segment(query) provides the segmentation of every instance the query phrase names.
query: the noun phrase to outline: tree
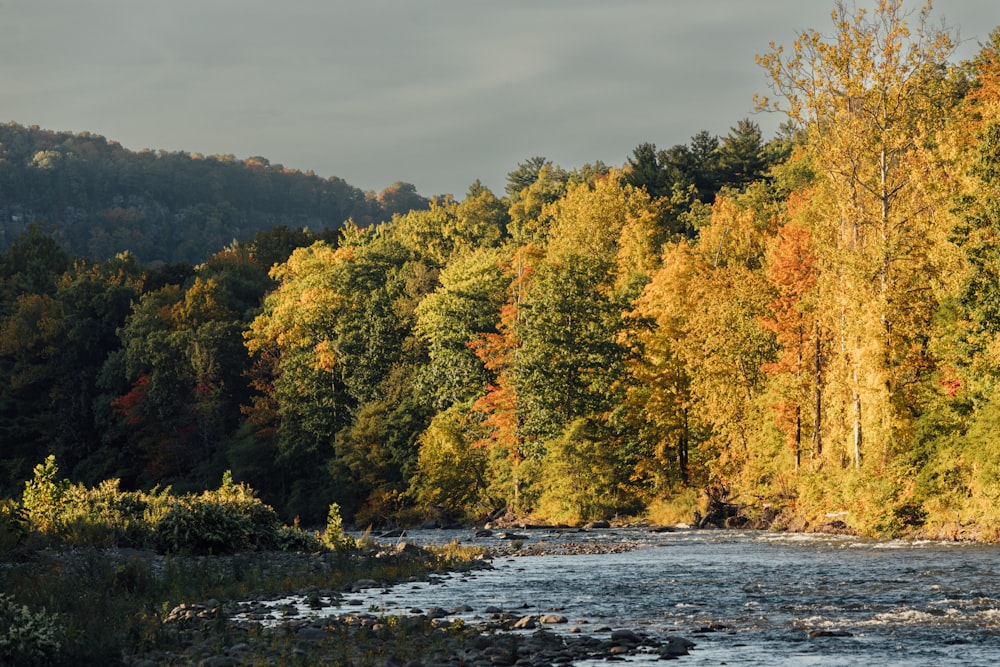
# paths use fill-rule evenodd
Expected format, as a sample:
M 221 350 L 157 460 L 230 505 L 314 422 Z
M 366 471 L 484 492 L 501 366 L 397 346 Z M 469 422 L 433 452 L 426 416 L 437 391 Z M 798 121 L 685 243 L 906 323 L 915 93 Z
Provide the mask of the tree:
M 738 123 L 722 141 L 719 151 L 719 180 L 727 185 L 740 189 L 762 177 L 768 167 L 760 126 L 748 119 L 742 119 Z
M 508 230 L 514 243 L 521 246 L 531 243 L 544 244 L 547 239 L 550 217 L 546 210 L 547 206 L 559 200 L 566 191 L 569 176 L 564 170 L 545 161 L 536 171 L 533 166 L 522 176 L 517 177 L 512 183 L 520 183 L 527 180 L 530 174 L 534 174 L 534 179 L 516 193 L 508 195 L 510 221 Z
M 49 281 L 32 280 L 21 284 L 24 288 L 35 281 L 41 293 L 24 292 L 15 299 L 12 313 L 0 319 L 0 429 L 10 450 L 4 460 L 14 470 L 53 452 L 85 480 L 96 481 L 116 471 L 106 465 L 114 456 L 102 448 L 95 412 L 99 410 L 98 376 L 106 358 L 120 346 L 115 330 L 122 325 L 141 284 L 141 269 L 130 255 L 124 255 L 100 265 L 77 261 L 59 276 L 50 276 Z
M 518 164 L 517 168 L 507 174 L 507 183 L 505 187 L 505 191 L 509 200 L 513 200 L 519 198 L 521 192 L 535 183 L 538 179 L 540 174 L 543 169 L 552 167 L 551 161 L 544 157 L 540 156 L 535 156 L 523 162 Z
M 439 277 L 440 285 L 417 305 L 415 331 L 426 341 L 430 360 L 423 380 L 436 408 L 440 410 L 453 405 L 471 403 L 485 391 L 489 375 L 471 346 L 483 334 L 496 334 L 500 310 L 505 300 L 510 278 L 504 268 L 506 253 L 498 249 L 481 248 L 455 258 L 444 268 Z
M 953 99 L 944 83 L 944 66 L 953 44 L 947 31 L 930 26 L 930 4 L 923 6 L 912 33 L 901 0 L 882 0 L 871 16 L 863 9 L 851 14 L 844 2 L 838 2 L 832 16 L 837 30 L 831 40 L 814 30 L 803 31 L 788 54 L 779 46 L 757 60 L 770 74 L 772 86 L 785 100 L 784 106 L 759 98 L 760 107 L 785 110 L 791 120 L 806 127 L 809 149 L 820 175 L 814 195 L 828 208 L 818 211 L 814 232 L 821 254 L 821 281 L 830 281 L 824 291 L 841 298 L 826 304 L 828 320 L 841 344 L 836 365 L 836 382 L 850 404 L 851 434 L 849 448 L 855 467 L 861 467 L 866 432 L 871 443 L 882 445 L 875 460 L 884 464 L 904 445 L 911 418 L 907 412 L 909 394 L 928 365 L 922 341 L 936 307 L 932 286 L 941 269 L 935 243 L 940 237 L 939 201 L 933 184 L 939 169 L 931 151 L 936 130 L 942 128 Z
M 772 315 L 763 320 L 762 325 L 775 334 L 782 353 L 776 361 L 763 365 L 763 370 L 771 376 L 779 378 L 779 400 L 773 406 L 779 426 L 786 435 L 786 442 L 794 456 L 796 470 L 801 463 L 804 424 L 811 412 L 812 454 L 819 456 L 822 450 L 822 407 L 823 343 L 818 319 L 815 314 L 815 290 L 817 283 L 817 262 L 808 230 L 793 224 L 786 224 L 780 231 L 777 241 L 770 250 L 767 277 L 777 291 L 777 297 L 770 305 Z
M 381 191 L 376 198 L 383 212 L 383 219 L 388 219 L 396 215 L 404 215 L 411 211 L 426 209 L 430 203 L 428 199 L 418 194 L 414 185 L 399 181 Z
M 432 199 L 428 210 L 416 210 L 394 218 L 390 229 L 393 236 L 434 267 L 443 267 L 454 255 L 467 253 L 476 248 L 497 247 L 505 233 L 507 216 L 503 205 L 488 189 L 474 185 L 468 197 L 459 204 L 449 197 Z
M 397 492 L 405 486 L 405 474 L 416 457 L 415 439 L 429 418 L 421 401 L 412 396 L 412 374 L 424 358 L 424 349 L 412 332 L 417 305 L 432 288 L 436 274 L 416 258 L 414 252 L 394 238 L 391 227 L 346 230 L 337 250 L 322 242 L 294 251 L 287 261 L 271 270 L 278 287 L 265 300 L 263 309 L 245 333 L 247 349 L 255 357 L 254 382 L 258 391 L 248 413 L 262 431 L 275 437 L 277 461 L 285 475 L 294 477 L 286 496 L 302 503 L 294 512 L 313 517 L 334 499 L 354 513 L 369 493 L 376 493 L 368 468 L 382 472 Z M 392 423 L 402 427 L 385 433 Z

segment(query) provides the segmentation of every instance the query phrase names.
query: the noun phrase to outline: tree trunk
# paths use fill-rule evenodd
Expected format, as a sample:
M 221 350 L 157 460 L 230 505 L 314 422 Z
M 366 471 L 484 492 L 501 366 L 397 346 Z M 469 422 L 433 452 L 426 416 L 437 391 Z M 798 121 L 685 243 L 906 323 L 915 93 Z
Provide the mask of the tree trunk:
M 822 453 L 822 442 L 821 419 L 822 400 L 821 379 L 821 349 L 819 323 L 817 319 L 815 326 L 815 338 L 814 395 L 815 399 L 814 406 L 814 415 L 813 448 L 814 454 L 818 459 Z

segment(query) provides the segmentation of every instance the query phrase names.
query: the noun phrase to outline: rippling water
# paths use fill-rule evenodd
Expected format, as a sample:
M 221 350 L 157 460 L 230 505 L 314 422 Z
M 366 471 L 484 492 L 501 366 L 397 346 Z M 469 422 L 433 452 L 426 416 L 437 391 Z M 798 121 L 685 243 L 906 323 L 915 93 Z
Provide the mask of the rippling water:
M 619 554 L 527 557 L 496 559 L 493 570 L 449 576 L 439 583 L 412 583 L 350 595 L 358 605 L 391 613 L 407 613 L 410 608 L 472 606 L 471 619 L 489 605 L 526 614 L 556 610 L 571 621 L 558 632 L 576 624 L 585 632 L 600 625 L 683 635 L 699 643 L 690 656 L 681 659 L 685 665 L 989 665 L 1000 664 L 1000 547 L 932 542 L 879 542 L 848 537 L 723 531 L 685 531 L 657 534 L 622 531 L 564 534 L 531 531 L 529 541 L 642 540 L 643 548 Z M 425 542 L 446 542 L 458 536 L 453 532 L 425 532 L 405 538 Z M 844 631 L 853 636 L 808 637 L 813 630 Z

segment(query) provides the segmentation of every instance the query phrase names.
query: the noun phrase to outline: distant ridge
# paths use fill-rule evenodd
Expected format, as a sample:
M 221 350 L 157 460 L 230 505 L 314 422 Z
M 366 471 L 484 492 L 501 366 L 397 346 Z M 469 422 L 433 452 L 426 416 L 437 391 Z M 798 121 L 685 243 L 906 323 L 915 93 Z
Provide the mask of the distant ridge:
M 199 262 L 236 240 L 246 240 L 277 225 L 314 230 L 337 229 L 349 218 L 362 227 L 388 219 L 394 214 L 428 205 L 409 184 L 397 183 L 378 194 L 365 192 L 336 177 L 325 178 L 272 163 L 263 157 L 205 156 L 195 153 L 146 150 L 132 151 L 105 137 L 87 132 L 60 132 L 8 123 L 0 126 L 0 251 L 9 246 L 31 223 L 39 224 L 72 255 L 101 261 L 128 249 L 142 262 Z

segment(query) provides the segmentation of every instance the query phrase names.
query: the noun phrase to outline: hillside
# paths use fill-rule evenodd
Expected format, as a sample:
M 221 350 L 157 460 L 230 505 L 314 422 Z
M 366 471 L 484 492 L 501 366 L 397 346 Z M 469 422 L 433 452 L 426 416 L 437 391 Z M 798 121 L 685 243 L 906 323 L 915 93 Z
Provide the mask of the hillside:
M 281 225 L 294 229 L 306 227 L 314 231 L 338 227 L 349 218 L 363 226 L 389 219 L 394 213 L 427 206 L 409 184 L 398 183 L 378 194 L 361 190 L 336 177 L 324 178 L 271 163 L 263 157 L 205 156 L 193 153 L 144 150 L 133 152 L 112 140 L 90 133 L 58 132 L 10 123 L 0 126 L 0 251 L 8 247 L 31 223 L 38 223 L 72 255 L 101 261 L 129 249 L 140 262 L 199 262 L 236 240 L 249 240 L 256 233 Z

